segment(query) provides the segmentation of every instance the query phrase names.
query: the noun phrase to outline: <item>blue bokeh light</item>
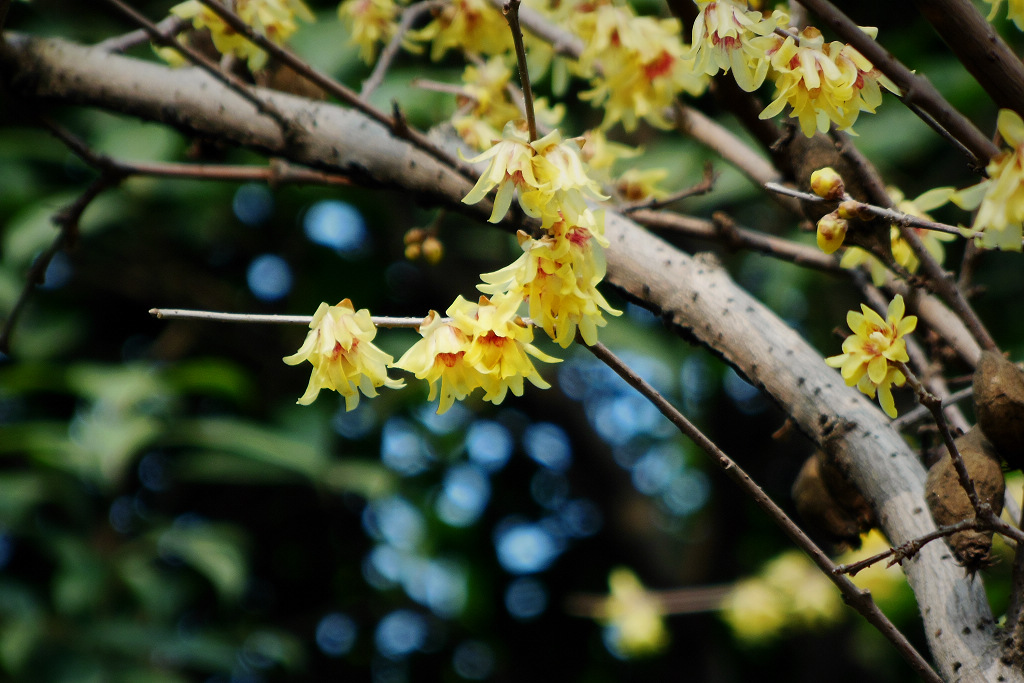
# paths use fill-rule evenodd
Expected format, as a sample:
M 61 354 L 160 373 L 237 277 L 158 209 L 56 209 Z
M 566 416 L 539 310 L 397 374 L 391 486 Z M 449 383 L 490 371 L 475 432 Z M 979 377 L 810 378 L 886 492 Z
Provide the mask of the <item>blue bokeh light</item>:
M 723 388 L 725 392 L 732 400 L 740 412 L 749 415 L 754 415 L 762 412 L 770 405 L 760 391 L 737 373 L 734 369 L 728 367 L 723 380 Z
M 674 478 L 685 466 L 685 458 L 680 445 L 673 443 L 664 443 L 650 449 L 636 461 L 631 470 L 631 476 L 634 487 L 640 492 L 647 495 L 658 495 L 670 485 Z
M 439 518 L 451 526 L 464 527 L 473 524 L 485 510 L 490 498 L 491 490 L 490 482 L 480 466 L 473 463 L 455 465 L 446 472 L 442 485 L 442 492 L 437 500 L 435 508 Z
M 39 286 L 40 289 L 50 290 L 59 289 L 69 282 L 74 272 L 71 260 L 65 252 L 57 252 L 53 256 L 45 271 L 43 281 Z
M 543 466 L 556 471 L 564 471 L 568 469 L 572 460 L 572 453 L 569 438 L 564 429 L 553 423 L 542 422 L 530 425 L 523 434 L 523 446 L 528 456 Z
M 500 524 L 495 534 L 495 543 L 498 561 L 506 571 L 515 574 L 530 574 L 542 571 L 548 568 L 560 554 L 559 542 L 551 532 L 540 524 L 522 523 Z
M 530 577 L 521 577 L 511 582 L 506 589 L 504 599 L 506 608 L 513 617 L 522 620 L 534 619 L 545 611 L 548 601 L 548 593 L 544 585 L 537 579 Z
M 570 484 L 568 478 L 560 472 L 546 469 L 541 469 L 535 473 L 530 482 L 530 491 L 533 498 L 540 506 L 551 510 L 559 508 L 567 499 L 570 491 Z
M 511 457 L 514 447 L 513 437 L 505 426 L 497 422 L 486 420 L 477 420 L 468 429 L 466 435 L 466 448 L 470 460 L 484 468 L 488 472 L 496 472 L 503 468 Z
M 566 502 L 558 511 L 559 518 L 565 531 L 569 536 L 577 538 L 584 538 L 592 536 L 599 531 L 603 523 L 603 518 L 599 506 L 587 499 L 579 499 Z
M 381 444 L 381 457 L 385 466 L 402 475 L 409 476 L 418 474 L 427 470 L 434 458 L 427 443 L 413 423 L 400 418 L 391 418 L 385 424 L 382 431 Z
M 410 550 L 419 546 L 423 539 L 426 531 L 426 522 L 419 510 L 404 498 L 397 495 L 372 501 L 363 512 L 363 526 L 373 537 L 386 542 L 396 548 L 403 550 Z
M 330 657 L 341 657 L 349 653 L 357 640 L 358 632 L 358 626 L 353 618 L 343 613 L 334 612 L 326 615 L 317 624 L 315 637 L 317 645 L 323 653 Z
M 686 470 L 675 478 L 662 495 L 662 499 L 671 511 L 680 516 L 686 516 L 698 511 L 704 506 L 710 495 L 710 484 L 704 472 L 690 468 Z
M 378 623 L 374 638 L 377 649 L 384 656 L 390 659 L 402 659 L 423 647 L 427 640 L 428 632 L 428 625 L 426 619 L 419 613 L 406 609 L 402 609 L 391 612 Z
M 264 254 L 253 259 L 247 270 L 247 283 L 254 296 L 263 301 L 275 301 L 279 300 L 288 294 L 292 287 L 293 277 L 291 268 L 285 260 L 279 256 L 271 254 Z
M 357 440 L 370 435 L 377 425 L 377 411 L 369 402 L 363 401 L 354 409 L 349 411 L 344 408 L 344 399 L 339 397 L 340 406 L 330 422 L 335 432 L 346 439 Z
M 460 402 L 455 402 L 444 414 L 438 414 L 434 406 L 427 404 L 421 404 L 415 410 L 415 416 L 418 422 L 433 434 L 438 435 L 447 435 L 463 427 L 473 416 L 472 412 Z
M 359 210 L 350 204 L 337 200 L 322 200 L 310 207 L 303 219 L 303 228 L 308 239 L 314 243 L 334 249 L 340 255 L 347 258 L 359 257 L 368 249 L 370 236 L 364 219 Z
M 138 473 L 139 479 L 143 486 L 152 491 L 159 492 L 165 490 L 168 484 L 167 465 L 167 460 L 165 456 L 159 453 L 152 452 L 144 456 L 140 461 L 138 467 Z
M 455 618 L 462 612 L 468 598 L 468 580 L 465 570 L 460 564 L 449 560 L 416 558 L 416 561 L 407 564 L 403 584 L 408 595 L 414 600 L 427 607 L 436 615 L 442 618 Z
M 243 224 L 252 227 L 257 227 L 268 220 L 274 208 L 274 198 L 268 188 L 263 184 L 249 183 L 238 188 L 233 197 L 232 208 L 235 215 Z

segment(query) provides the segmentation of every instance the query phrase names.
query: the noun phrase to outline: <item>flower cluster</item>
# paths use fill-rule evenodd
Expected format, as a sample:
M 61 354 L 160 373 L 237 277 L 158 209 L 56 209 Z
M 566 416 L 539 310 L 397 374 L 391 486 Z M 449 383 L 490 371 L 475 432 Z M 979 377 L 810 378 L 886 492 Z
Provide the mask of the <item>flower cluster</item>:
M 510 97 L 509 88 L 512 72 L 505 57 L 495 56 L 478 65 L 471 64 L 466 67 L 462 77 L 464 85 L 457 102 L 459 112 L 452 118 L 452 124 L 464 141 L 480 150 L 487 150 L 501 135 L 500 131 L 509 121 L 521 118 L 522 112 Z M 549 107 L 545 98 L 540 98 L 533 101 L 537 120 L 548 126 L 556 125 L 564 114 L 564 105 Z
M 583 40 L 584 48 L 579 60 L 579 70 L 592 80 L 593 89 L 581 94 L 582 98 L 604 108 L 605 114 L 602 127 L 607 128 L 621 121 L 626 130 L 635 130 L 639 118 L 666 129 L 671 125 L 664 112 L 683 91 L 697 96 L 706 88 L 707 78 L 694 70 L 694 63 L 681 39 L 681 25 L 677 19 L 658 19 L 636 15 L 629 5 L 600 2 L 578 4 L 570 19 L 573 32 Z
M 508 53 L 512 48 L 512 41 L 508 27 L 500 12 L 486 0 L 452 0 L 437 11 L 433 20 L 420 30 L 410 32 L 409 37 L 414 42 L 431 43 L 430 56 L 433 61 L 438 61 L 451 49 L 456 48 L 470 54 L 483 55 L 496 55 Z
M 394 359 L 371 343 L 377 332 L 367 308 L 355 311 L 351 301 L 346 298 L 335 307 L 321 302 L 309 326 L 310 331 L 296 353 L 283 359 L 286 364 L 295 365 L 308 361 L 314 366 L 307 389 L 297 402 L 307 406 L 316 399 L 321 389 L 336 390 L 345 397 L 347 411 L 359 405 L 359 392 L 369 397 L 377 396 L 376 387 L 400 388 L 404 386 L 404 381 L 388 378 L 387 369 Z
M 664 621 L 665 610 L 662 602 L 648 591 L 632 571 L 623 567 L 617 567 L 610 573 L 608 581 L 610 593 L 600 606 L 598 617 L 607 626 L 610 643 L 622 657 L 634 657 L 652 655 L 662 651 L 668 644 L 669 636 Z
M 865 305 L 861 305 L 862 313 L 850 311 L 847 317 L 848 324 L 853 333 L 842 343 L 843 354 L 824 359 L 829 366 L 841 369 L 841 373 L 847 385 L 856 387 L 873 399 L 877 392 L 879 402 L 885 413 L 891 417 L 896 417 L 895 403 L 891 391 L 891 386 L 902 386 L 907 378 L 894 364 L 909 361 L 904 337 L 916 328 L 917 316 L 904 316 L 905 306 L 902 296 L 896 295 L 889 305 L 886 320 Z
M 347 0 L 338 6 L 338 15 L 343 24 L 347 26 L 350 32 L 350 42 L 358 46 L 360 59 L 369 65 L 375 59 L 379 45 L 387 42 L 394 36 L 397 29 L 396 21 L 401 8 L 395 0 Z M 407 41 L 404 46 L 411 48 L 413 44 Z
M 1012 147 L 992 157 L 986 168 L 988 179 L 953 195 L 952 201 L 964 209 L 978 209 L 973 226 L 974 233 L 980 233 L 979 240 L 982 247 L 1016 251 L 1022 250 L 1022 225 L 1024 221 L 1024 122 L 1018 114 L 1008 109 L 999 111 L 997 127 L 1002 137 Z
M 234 0 L 234 12 L 249 26 L 275 43 L 282 44 L 298 29 L 297 18 L 311 23 L 315 18 L 307 6 L 300 0 Z M 266 64 L 267 56 L 265 52 L 253 44 L 244 36 L 233 30 L 215 13 L 197 0 L 188 0 L 171 8 L 171 13 L 182 18 L 191 20 L 195 30 L 208 29 L 215 48 L 223 55 L 232 54 L 247 62 L 250 71 L 258 71 Z
M 699 14 L 693 25 L 691 50 L 688 55 L 695 60 L 694 67 L 697 72 L 712 76 L 720 72 L 732 72 L 736 82 L 743 91 L 752 92 L 763 83 L 769 67 L 768 51 L 777 45 L 772 35 L 776 28 L 784 26 L 789 20 L 784 12 L 777 10 L 767 17 L 760 12 L 751 10 L 730 0 L 698 1 Z
M 431 311 L 420 327 L 422 338 L 404 354 L 395 365 L 430 383 L 428 401 L 440 396 L 438 414 L 446 412 L 456 400 L 462 400 L 478 388 L 484 388 L 484 400 L 497 404 L 503 400 L 510 389 L 515 396 L 522 396 L 524 378 L 540 388 L 549 388 L 549 384 L 542 379 L 531 361 L 530 355 L 545 362 L 558 362 L 558 359 L 543 353 L 532 344 L 533 331 L 517 314 L 520 300 L 510 295 L 500 295 L 491 300 L 483 296 L 476 305 L 460 297 L 446 310 L 451 320 L 442 320 L 435 311 Z
M 470 161 L 492 161 L 478 182 L 463 201 L 469 205 L 480 201 L 495 187 L 497 191 L 490 220 L 495 223 L 505 216 L 515 194 L 524 213 L 541 220 L 545 235 L 537 240 L 521 233 L 519 242 L 524 254 L 508 267 L 482 276 L 481 290 L 491 294 L 508 292 L 529 303 L 530 317 L 564 348 L 571 344 L 578 328 L 588 345 L 597 342 L 597 328 L 606 325 L 603 312 L 618 315 L 595 288 L 605 275 L 603 250 L 608 244 L 604 237 L 603 212 L 591 210 L 586 201 L 607 199 L 590 176 L 580 154 L 579 139 L 563 140 L 557 131 L 531 143 L 521 122 L 510 122 L 502 139 L 493 148 Z
M 899 89 L 852 46 L 838 42 L 826 43 L 820 31 L 813 27 L 807 27 L 800 33 L 799 38 L 774 36 L 775 46 L 768 50 L 771 64 L 771 75 L 776 87 L 775 98 L 760 114 L 761 118 L 771 118 L 781 113 L 787 104 L 792 108 L 791 117 L 798 118 L 801 129 L 806 136 L 811 137 L 816 131 L 826 133 L 833 122 L 841 129 L 850 129 L 856 121 L 861 111 L 873 112 L 881 102 L 880 86 L 898 95 Z

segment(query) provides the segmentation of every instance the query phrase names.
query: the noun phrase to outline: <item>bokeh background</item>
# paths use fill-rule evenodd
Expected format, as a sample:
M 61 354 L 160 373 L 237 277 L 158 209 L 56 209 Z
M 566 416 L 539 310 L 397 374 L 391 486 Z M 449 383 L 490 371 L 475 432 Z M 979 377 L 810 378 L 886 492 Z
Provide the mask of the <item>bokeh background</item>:
M 436 212 L 392 191 L 134 178 L 95 200 L 83 216 L 80 239 L 54 259 L 15 330 L 9 355 L 0 357 L 0 678 L 16 681 L 230 682 L 357 680 L 390 681 L 747 681 L 771 671 L 777 681 L 899 681 L 911 675 L 889 644 L 852 614 L 797 555 L 777 529 L 650 405 L 583 349 L 540 346 L 565 360 L 542 370 L 554 387 L 494 406 L 474 398 L 438 417 L 421 383 L 365 401 L 348 414 L 338 396 L 324 394 L 310 407 L 294 405 L 308 381 L 307 369 L 281 363 L 304 338 L 304 327 L 154 320 L 151 307 L 310 315 L 320 302 L 347 298 L 378 315 L 418 316 L 473 294 L 479 273 L 502 268 L 516 253 L 513 237 L 451 213 L 439 219 L 444 256 L 438 264 L 405 258 L 404 234 L 439 220 Z M 679 406 L 791 513 L 789 487 L 811 447 L 797 432 L 773 436 L 786 416 L 710 352 L 663 331 L 658 318 L 604 290 L 625 315 L 603 331 L 601 339 Z M 5 317 L 23 289 L 28 265 L 56 236 L 51 217 L 96 175 L 32 120 L 39 111 L 2 93 L 0 101 L 0 309 Z M 684 249 L 716 251 L 740 282 L 829 355 L 839 352 L 834 330 L 858 301 L 850 282 L 753 255 L 675 239 Z M 938 184 L 972 183 L 960 160 L 893 98 L 857 124 L 862 148 L 909 197 Z M 105 154 L 128 160 L 266 163 L 251 153 L 189 138 L 160 126 L 92 110 L 58 106 L 45 112 Z M 995 113 L 926 26 L 873 3 L 858 3 L 858 21 L 880 25 L 884 44 L 934 81 L 959 108 L 989 126 Z M 625 645 L 616 626 L 594 618 L 615 567 L 628 567 L 650 590 L 666 590 L 696 611 L 665 616 L 668 644 L 645 654 Z M 135 28 L 93 6 L 50 0 L 12 5 L 8 28 L 92 43 Z M 415 125 L 431 126 L 453 111 L 452 97 L 413 87 L 415 77 L 457 83 L 464 64 L 452 55 L 437 64 L 405 54 L 373 100 L 384 107 L 395 98 Z M 745 225 L 814 243 L 734 172 L 719 163 L 716 191 L 682 206 L 697 216 L 724 208 Z M 1005 314 L 1019 298 L 1019 269 L 1012 256 L 990 255 L 981 262 L 979 309 L 1006 350 L 1020 350 L 1024 317 Z M 294 50 L 345 82 L 357 86 L 368 72 L 344 37 L 331 2 L 310 2 L 320 19 L 295 35 Z M 647 149 L 636 166 L 668 168 L 668 190 L 694 185 L 709 154 L 678 136 L 642 129 L 612 136 Z M 923 647 L 913 597 L 892 568 L 872 584 L 887 613 Z M 566 94 L 568 132 L 596 125 L 602 116 L 574 99 L 578 83 Z M 997 613 L 1006 600 L 1008 561 L 983 573 Z M 377 341 L 396 357 L 416 339 L 415 331 L 380 331 Z M 141 1 L 134 5 L 159 20 L 173 3 Z M 697 106 L 719 115 L 710 95 Z M 156 59 L 147 45 L 131 54 Z

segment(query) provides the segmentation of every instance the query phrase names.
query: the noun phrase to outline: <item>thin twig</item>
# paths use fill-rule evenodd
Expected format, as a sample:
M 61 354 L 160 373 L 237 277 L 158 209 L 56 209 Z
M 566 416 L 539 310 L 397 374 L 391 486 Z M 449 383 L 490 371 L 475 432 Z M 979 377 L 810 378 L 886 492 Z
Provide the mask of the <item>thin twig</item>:
M 523 103 L 531 142 L 538 139 L 532 88 L 527 62 L 523 36 L 519 18 L 521 0 L 507 0 L 501 9 L 510 29 L 517 60 L 524 102 Z
M 982 169 L 991 157 L 998 153 L 999 149 L 965 117 L 956 110 L 927 79 L 917 75 L 858 27 L 853 21 L 828 0 L 800 0 L 802 4 L 815 14 L 840 37 L 855 48 L 878 69 L 892 80 L 901 90 L 901 101 L 919 106 L 929 116 L 923 120 L 930 125 L 934 122 L 938 128 L 959 140 L 972 153 L 971 164 L 977 169 Z
M 354 91 L 314 68 L 290 51 L 276 44 L 254 30 L 235 14 L 214 0 L 198 0 L 205 6 L 215 13 L 233 29 L 264 50 L 274 58 L 328 93 L 374 120 L 386 126 L 397 136 L 409 141 L 422 150 L 454 169 L 468 179 L 475 181 L 479 175 L 476 170 L 433 142 L 420 132 L 365 102 Z
M 642 209 L 658 209 L 684 199 L 705 194 L 712 190 L 717 176 L 710 161 L 705 164 L 702 180 L 693 186 L 683 189 L 662 198 L 650 198 L 617 207 L 620 213 L 627 214 Z
M 94 47 L 113 53 L 123 53 L 137 46 L 152 41 L 151 34 L 144 29 L 140 29 L 118 36 L 112 37 L 97 43 Z M 167 38 L 175 36 L 191 24 L 190 20 L 172 14 L 154 25 L 163 37 Z
M 95 179 L 79 197 L 56 213 L 52 220 L 60 230 L 49 247 L 37 256 L 27 273 L 24 287 L 0 330 L 0 353 L 8 354 L 10 350 L 10 339 L 16 323 L 36 286 L 45 283 L 45 274 L 53 258 L 77 238 L 82 215 L 91 202 L 105 190 L 115 186 L 121 181 L 121 175 L 114 173 L 107 173 Z
M 106 2 L 137 24 L 150 36 L 154 43 L 175 49 L 187 59 L 251 103 L 261 112 L 273 118 L 287 135 L 292 129 L 292 123 L 272 104 L 256 95 L 250 86 L 237 77 L 220 69 L 218 65 L 199 52 L 177 40 L 174 36 L 166 35 L 159 30 L 158 26 L 137 11 L 120 0 L 106 0 Z
M 840 267 L 836 259 L 823 253 L 820 249 L 752 230 L 736 226 L 727 235 L 712 221 L 665 211 L 654 211 L 646 209 L 639 209 L 632 212 L 630 218 L 652 230 L 669 231 L 690 237 L 720 241 L 727 239 L 727 246 L 734 249 L 747 249 L 809 268 L 838 274 L 850 272 Z
M 655 389 L 601 343 L 586 347 L 646 398 L 685 435 L 715 460 L 729 478 L 738 484 L 749 497 L 807 554 L 841 591 L 847 603 L 860 613 L 891 642 L 916 672 L 925 680 L 938 683 L 942 680 L 923 657 L 881 611 L 871 598 L 869 592 L 861 590 L 844 575 L 834 573 L 835 565 L 828 557 L 743 470 Z
M 918 538 L 912 539 L 900 545 L 853 563 L 837 565 L 833 571 L 853 576 L 864 569 L 886 558 L 893 557 L 886 567 L 890 567 L 896 564 L 902 565 L 904 560 L 912 558 L 926 545 L 932 541 L 960 531 L 972 529 L 987 529 L 988 525 L 975 518 L 960 521 L 954 524 L 941 527 Z
M 442 0 L 427 0 L 410 5 L 403 10 L 401 19 L 398 23 L 395 33 L 382 51 L 370 75 L 364 82 L 359 95 L 362 100 L 368 100 L 371 95 L 384 81 L 387 72 L 397 56 L 401 48 L 406 35 L 421 15 L 442 5 Z
M 919 405 L 915 408 L 906 412 L 893 420 L 890 424 L 893 429 L 900 430 L 918 422 L 931 417 L 931 411 L 923 405 Z M 943 407 L 947 407 L 972 396 L 973 396 L 973 387 L 969 386 L 951 394 L 942 401 Z

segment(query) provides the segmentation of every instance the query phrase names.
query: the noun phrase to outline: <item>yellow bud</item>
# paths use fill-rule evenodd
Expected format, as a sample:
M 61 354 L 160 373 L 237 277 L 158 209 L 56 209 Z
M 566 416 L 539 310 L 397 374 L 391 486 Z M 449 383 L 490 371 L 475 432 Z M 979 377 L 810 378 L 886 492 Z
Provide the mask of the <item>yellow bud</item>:
M 435 237 L 430 236 L 423 240 L 422 247 L 422 255 L 427 262 L 433 265 L 437 264 L 443 258 L 444 248 L 442 242 Z
M 411 243 L 406 246 L 405 251 L 405 256 L 408 260 L 412 261 L 417 260 L 421 256 L 422 252 L 422 247 L 420 243 Z
M 853 200 L 848 200 L 840 203 L 838 210 L 838 216 L 843 219 L 866 219 L 871 216 L 863 210 L 863 206 L 860 202 Z
M 810 177 L 810 186 L 813 193 L 826 199 L 835 200 L 841 199 L 845 194 L 845 189 L 843 181 L 840 175 L 832 167 L 824 167 L 813 172 Z
M 404 238 L 404 242 L 406 245 L 419 244 L 426 238 L 426 231 L 422 228 L 412 228 L 405 233 Z
M 838 216 L 838 212 L 833 212 L 822 217 L 817 224 L 817 243 L 820 249 L 826 254 L 830 254 L 836 251 L 843 243 L 848 227 L 848 222 Z

